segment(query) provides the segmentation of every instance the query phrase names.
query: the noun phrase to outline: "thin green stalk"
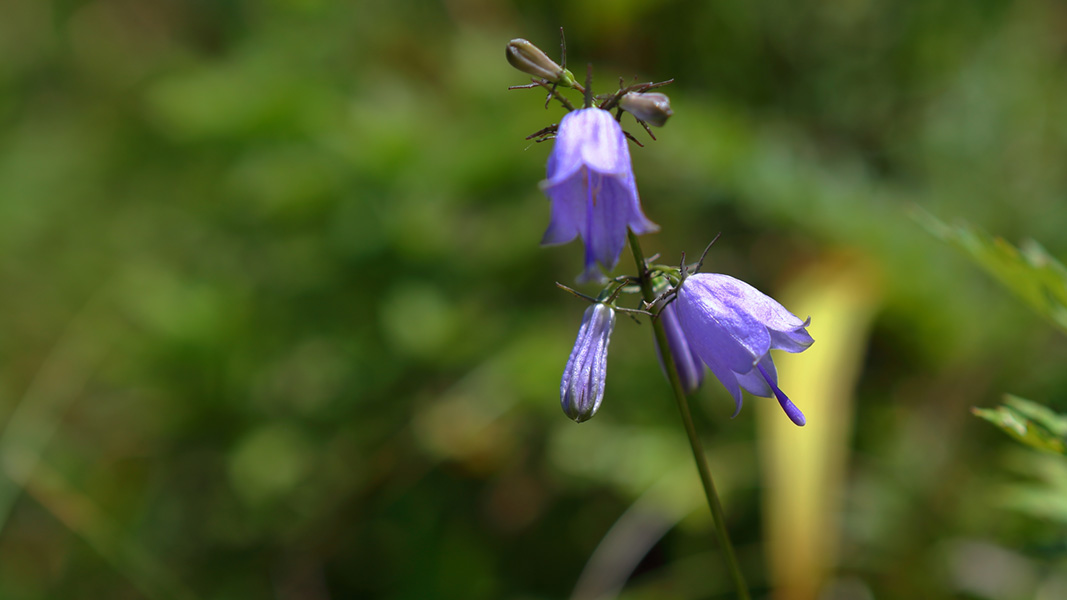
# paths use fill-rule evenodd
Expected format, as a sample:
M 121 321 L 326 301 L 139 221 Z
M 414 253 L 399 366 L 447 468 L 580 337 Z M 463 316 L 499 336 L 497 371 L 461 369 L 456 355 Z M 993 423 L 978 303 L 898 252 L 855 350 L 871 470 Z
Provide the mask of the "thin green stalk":
M 716 533 L 729 571 L 732 577 L 740 599 L 749 600 L 750 595 L 729 537 L 725 521 L 725 515 L 718 497 L 702 445 L 697 435 L 685 392 L 677 372 L 662 323 L 659 319 L 652 319 L 656 342 L 660 348 L 664 364 L 689 441 L 715 526 Z M 644 300 L 649 304 L 656 298 L 642 250 L 636 235 L 628 230 L 629 242 L 640 276 L 640 283 Z

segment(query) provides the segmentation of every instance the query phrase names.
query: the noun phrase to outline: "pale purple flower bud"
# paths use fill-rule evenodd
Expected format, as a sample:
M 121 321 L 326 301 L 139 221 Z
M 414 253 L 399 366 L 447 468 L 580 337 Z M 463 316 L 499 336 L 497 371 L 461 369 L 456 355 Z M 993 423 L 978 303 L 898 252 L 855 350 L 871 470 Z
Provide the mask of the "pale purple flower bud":
M 629 92 L 621 97 L 618 104 L 622 109 L 632 114 L 638 119 L 656 127 L 662 127 L 673 113 L 670 106 L 670 99 L 664 94 L 655 92 L 649 93 L 643 93 Z
M 610 338 L 615 322 L 615 312 L 612 307 L 601 303 L 594 303 L 585 311 L 579 332 L 562 377 L 560 392 L 562 409 L 569 417 L 579 423 L 592 418 L 598 410 L 604 395 L 607 355 Z
M 746 283 L 726 275 L 716 274 L 696 274 L 686 277 L 678 288 L 675 305 L 679 322 L 692 348 L 708 366 L 735 399 L 738 413 L 742 406 L 741 388 L 760 397 L 775 396 L 790 419 L 797 425 L 804 425 L 805 419 L 802 413 L 778 387 L 776 369 L 769 353 L 772 348 L 794 353 L 807 349 L 814 341 L 806 329 L 811 320 L 802 321 L 777 302 Z
M 547 178 L 540 186 L 551 201 L 551 219 L 541 244 L 563 244 L 580 235 L 585 245 L 585 269 L 579 280 L 602 280 L 597 263 L 610 271 L 616 266 L 620 253 L 626 242 L 628 228 L 637 235 L 657 231 L 658 226 L 646 218 L 642 211 L 633 174 L 627 142 L 620 126 L 608 111 L 597 108 L 587 108 L 571 112 L 564 116 L 559 125 L 554 147 L 547 162 Z
M 665 330 L 668 346 L 683 388 L 687 394 L 696 391 L 702 383 L 704 376 L 704 364 L 700 357 L 690 345 L 688 340 L 678 321 L 673 303 L 669 303 L 661 310 L 658 316 Z M 661 368 L 666 376 L 666 370 L 661 349 L 657 346 L 657 353 L 659 357 Z
M 570 71 L 563 68 L 548 57 L 543 51 L 527 40 L 517 37 L 509 42 L 506 49 L 506 58 L 513 67 L 527 74 L 567 87 L 573 87 L 575 81 Z

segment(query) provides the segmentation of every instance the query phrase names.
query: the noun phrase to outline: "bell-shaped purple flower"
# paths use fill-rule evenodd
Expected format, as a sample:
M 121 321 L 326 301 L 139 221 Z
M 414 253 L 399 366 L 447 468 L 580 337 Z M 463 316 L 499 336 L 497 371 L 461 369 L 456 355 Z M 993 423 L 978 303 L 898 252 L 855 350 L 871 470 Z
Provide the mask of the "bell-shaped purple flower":
M 610 338 L 615 322 L 615 312 L 612 307 L 601 303 L 594 303 L 585 311 L 579 332 L 562 377 L 560 392 L 562 409 L 569 417 L 579 423 L 592 418 L 599 408 L 604 395 L 607 355 Z
M 701 273 L 686 277 L 678 287 L 675 305 L 679 322 L 692 348 L 708 366 L 735 399 L 738 412 L 742 404 L 741 388 L 760 397 L 775 396 L 791 420 L 798 425 L 804 425 L 805 419 L 802 413 L 777 386 L 777 370 L 768 351 L 778 349 L 793 353 L 803 351 L 814 342 L 806 329 L 811 320 L 802 321 L 777 302 L 746 283 L 726 275 Z
M 691 346 L 678 320 L 673 303 L 666 305 L 660 312 L 658 317 L 661 321 L 666 334 L 668 346 L 685 393 L 691 393 L 698 389 L 704 378 L 704 362 Z M 660 349 L 657 345 L 657 353 L 659 357 L 661 367 L 666 375 L 666 369 Z
M 567 113 L 559 124 L 554 147 L 547 163 L 547 178 L 540 186 L 551 201 L 551 219 L 541 244 L 563 244 L 580 235 L 585 245 L 585 269 L 579 280 L 602 280 L 596 262 L 609 271 L 615 267 L 627 236 L 627 227 L 637 235 L 657 231 L 658 226 L 645 217 L 641 209 L 626 139 L 619 124 L 608 111 L 597 108 L 586 108 Z

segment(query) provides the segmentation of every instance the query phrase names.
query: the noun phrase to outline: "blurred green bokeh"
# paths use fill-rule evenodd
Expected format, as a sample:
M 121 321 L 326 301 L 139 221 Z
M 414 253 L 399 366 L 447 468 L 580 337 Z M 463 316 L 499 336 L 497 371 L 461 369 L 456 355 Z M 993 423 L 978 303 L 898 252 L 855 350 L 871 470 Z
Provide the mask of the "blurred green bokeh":
M 960 219 L 1015 242 L 1031 236 L 1061 260 L 1067 251 L 1067 5 L 1053 0 L 971 2 L 578 2 L 231 0 L 7 0 L 0 32 L 0 598 L 398 598 L 559 598 L 569 596 L 602 538 L 629 508 L 651 506 L 660 526 L 622 593 L 625 598 L 729 597 L 678 418 L 653 353 L 649 328 L 620 318 L 611 349 L 607 398 L 597 419 L 577 427 L 558 408 L 558 381 L 585 306 L 553 286 L 581 271 L 580 246 L 538 247 L 549 205 L 537 188 L 550 147 L 522 139 L 562 116 L 538 91 L 505 89 L 527 81 L 503 60 L 506 40 L 524 36 L 556 56 L 559 25 L 567 29 L 570 66 L 594 63 L 598 92 L 612 91 L 618 78 L 676 79 L 668 89 L 676 116 L 632 157 L 646 213 L 663 228 L 644 248 L 671 263 L 721 233 L 708 264 L 776 295 L 812 268 L 858 257 L 879 283 L 878 305 L 857 386 L 840 506 L 828 508 L 841 552 L 825 588 L 832 598 L 1059 598 L 1067 596 L 1067 510 L 1048 510 L 1036 481 L 1067 487 L 1063 457 L 1033 455 L 969 413 L 1009 392 L 1067 410 L 1067 339 L 908 216 L 915 205 L 949 222 Z M 766 566 L 753 410 L 729 420 L 734 403 L 710 380 L 694 400 L 742 560 L 758 598 L 775 588 Z

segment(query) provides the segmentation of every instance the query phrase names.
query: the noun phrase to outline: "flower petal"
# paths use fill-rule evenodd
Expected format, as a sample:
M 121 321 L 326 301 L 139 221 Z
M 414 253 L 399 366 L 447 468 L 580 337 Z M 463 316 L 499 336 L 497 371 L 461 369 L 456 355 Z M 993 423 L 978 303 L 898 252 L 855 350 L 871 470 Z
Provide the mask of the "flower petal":
M 567 243 L 580 235 L 586 246 L 585 278 L 597 268 L 591 263 L 598 262 L 608 271 L 614 269 L 627 239 L 626 234 L 628 225 L 637 235 L 658 230 L 658 226 L 646 218 L 641 210 L 633 178 L 601 174 L 583 167 L 568 179 L 544 185 L 544 192 L 551 201 L 551 221 L 540 243 L 547 245 Z
M 678 321 L 673 302 L 669 303 L 660 311 L 659 316 L 666 334 L 669 349 L 683 388 L 688 393 L 693 393 L 701 384 L 704 377 L 704 362 L 692 349 Z M 666 372 L 661 349 L 657 346 L 657 354 L 659 358 L 661 368 Z
M 767 327 L 771 334 L 774 347 L 791 352 L 800 352 L 812 344 L 813 340 L 805 330 L 811 321 L 802 321 L 778 302 L 747 283 L 726 275 L 718 274 L 699 274 L 694 277 L 700 277 L 724 303 L 747 312 Z
M 626 242 L 627 223 L 629 218 L 630 190 L 616 177 L 594 174 L 590 176 L 589 191 L 591 195 L 592 215 L 588 227 L 583 233 L 583 238 L 592 257 L 603 265 L 610 272 L 616 265 L 622 249 Z
M 735 373 L 747 373 L 758 360 L 768 352 L 771 346 L 771 339 L 766 327 L 746 311 L 731 303 L 724 302 L 720 297 L 720 288 L 709 284 L 716 282 L 708 279 L 708 274 L 697 274 L 686 278 L 678 291 L 678 313 L 679 319 L 693 347 L 710 367 L 710 359 L 719 362 Z
M 617 174 L 626 173 L 631 170 L 630 154 L 621 127 L 609 112 L 596 108 L 590 108 L 573 111 L 564 116 L 559 125 L 553 149 L 548 162 L 547 173 L 549 184 L 569 178 L 582 164 L 604 174 Z
M 734 418 L 739 414 L 743 404 L 742 399 L 741 389 L 738 384 L 737 374 L 713 358 L 710 362 L 707 357 L 702 355 L 701 357 L 715 376 L 731 395 L 735 400 L 735 411 L 731 417 Z
M 762 397 L 772 397 L 774 393 L 770 385 L 777 385 L 777 372 L 771 356 L 769 354 L 760 359 L 756 366 L 746 373 L 742 374 L 737 374 L 737 379 L 742 388 L 755 396 Z
M 550 223 L 541 241 L 541 245 L 553 245 L 566 243 L 571 241 L 578 236 L 586 221 L 586 202 L 584 201 L 585 183 L 584 173 L 579 171 L 574 173 L 570 178 L 561 180 L 554 184 L 542 187 L 551 202 L 551 212 Z
M 811 335 L 806 330 L 810 323 L 810 316 L 799 328 L 792 330 L 770 330 L 772 341 L 772 347 L 793 353 L 801 352 L 809 347 L 814 341 Z
M 632 171 L 631 160 L 627 142 L 620 126 L 610 112 L 600 109 L 593 108 L 579 110 L 568 114 L 561 123 L 561 128 L 565 127 L 563 121 L 567 121 L 569 132 L 581 140 L 580 149 L 582 162 L 592 169 L 601 173 L 625 174 Z
M 641 205 L 635 181 L 631 171 L 625 175 L 621 180 L 629 192 L 626 196 L 629 202 L 626 208 L 628 216 L 627 223 L 629 227 L 635 234 L 640 235 L 659 231 L 659 226 L 647 218 L 644 214 Z

